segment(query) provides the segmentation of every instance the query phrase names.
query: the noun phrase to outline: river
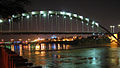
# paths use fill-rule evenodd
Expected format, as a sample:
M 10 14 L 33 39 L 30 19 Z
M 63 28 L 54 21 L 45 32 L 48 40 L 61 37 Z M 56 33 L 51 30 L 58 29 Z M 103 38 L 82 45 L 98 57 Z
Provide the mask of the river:
M 82 48 L 74 47 L 74 49 L 72 45 L 60 44 L 46 44 L 42 43 L 40 44 L 30 44 L 26 45 L 18 44 L 20 45 L 15 45 L 7 46 L 6 44 L 6 47 L 17 53 L 21 56 L 23 56 L 23 57 L 28 59 L 28 61 L 33 63 L 35 67 L 36 66 L 42 66 L 44 68 L 119 68 L 120 66 L 120 47 L 116 47 L 119 46 L 115 43 L 108 44 L 104 44 L 105 46 L 106 47 L 92 48 Z

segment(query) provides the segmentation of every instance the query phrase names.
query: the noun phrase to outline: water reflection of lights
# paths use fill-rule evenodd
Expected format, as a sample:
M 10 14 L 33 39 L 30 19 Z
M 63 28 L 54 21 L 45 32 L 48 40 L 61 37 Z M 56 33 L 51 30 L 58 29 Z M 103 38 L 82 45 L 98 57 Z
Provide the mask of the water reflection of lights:
M 96 64 L 96 59 L 97 58 L 93 57 L 92 64 Z
M 30 44 L 28 44 L 29 52 L 31 49 L 31 48 Z
M 41 53 L 39 51 L 35 51 L 36 56 L 37 55 Z
M 49 44 L 49 50 L 52 50 L 52 46 L 53 45 Z
M 20 55 L 21 57 L 23 53 L 22 52 L 22 44 L 19 45 L 20 51 Z
M 37 44 L 35 50 L 40 50 L 40 46 L 41 45 Z
M 61 57 L 61 55 L 58 55 L 58 59 L 62 58 Z
M 45 56 L 46 52 L 45 51 L 41 51 L 40 57 L 41 56 Z
M 56 50 L 56 44 L 53 44 L 52 47 L 52 49 Z
M 69 49 L 70 47 L 70 45 L 66 45 L 66 49 Z
M 23 45 L 24 49 L 28 49 L 28 46 L 27 45 Z
M 14 45 L 11 45 L 11 51 L 14 51 Z
M 119 45 L 115 42 L 112 42 L 111 44 L 111 48 L 117 48 L 118 46 Z
M 64 43 L 63 45 L 63 49 L 66 49 L 66 45 Z
M 59 43 L 58 46 L 58 50 L 62 49 L 61 48 Z
M 45 44 L 41 44 L 41 50 L 45 50 L 46 46 Z

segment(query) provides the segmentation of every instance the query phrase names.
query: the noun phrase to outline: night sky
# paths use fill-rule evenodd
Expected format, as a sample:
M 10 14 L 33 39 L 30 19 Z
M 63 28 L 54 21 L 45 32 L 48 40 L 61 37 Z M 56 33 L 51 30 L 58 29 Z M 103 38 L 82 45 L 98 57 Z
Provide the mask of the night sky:
M 66 11 L 80 14 L 81 15 L 97 21 L 98 21 L 104 26 L 108 28 L 111 25 L 115 25 L 117 27 L 118 24 L 120 24 L 120 4 L 119 0 L 31 0 L 31 5 L 28 7 L 27 8 L 28 11 L 37 10 L 55 10 Z

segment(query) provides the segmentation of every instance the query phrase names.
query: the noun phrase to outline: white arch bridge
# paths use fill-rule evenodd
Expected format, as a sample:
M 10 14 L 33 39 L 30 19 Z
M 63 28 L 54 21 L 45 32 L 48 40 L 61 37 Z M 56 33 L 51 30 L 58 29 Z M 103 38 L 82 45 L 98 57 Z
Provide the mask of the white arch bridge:
M 5 19 L 1 18 L 0 21 L 0 33 L 3 34 L 10 34 L 8 33 L 13 34 L 11 33 L 16 34 L 86 34 L 97 33 L 101 33 L 103 30 L 103 32 L 105 31 L 100 28 L 102 27 L 99 27 L 99 23 L 97 23 L 97 22 L 86 17 L 84 17 L 78 14 L 74 13 L 67 12 L 61 11 L 34 11 L 26 13 L 25 13 L 13 15 L 9 19 Z

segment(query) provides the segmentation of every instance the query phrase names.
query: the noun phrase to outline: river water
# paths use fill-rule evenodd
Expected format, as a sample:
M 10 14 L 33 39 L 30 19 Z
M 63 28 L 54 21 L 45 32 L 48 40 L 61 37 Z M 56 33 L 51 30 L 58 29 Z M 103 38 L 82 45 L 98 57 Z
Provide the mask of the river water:
M 120 47 L 116 47 L 119 46 L 115 43 L 108 44 L 104 44 L 105 46 L 106 47 L 92 48 L 82 48 L 74 47 L 74 49 L 72 45 L 60 44 L 46 44 L 42 43 L 40 44 L 36 44 L 20 45 L 22 44 L 16 45 L 7 46 L 5 47 L 12 49 L 10 50 L 14 51 L 25 58 L 27 58 L 30 63 L 31 61 L 34 65 L 35 66 L 42 66 L 44 68 L 120 68 Z

